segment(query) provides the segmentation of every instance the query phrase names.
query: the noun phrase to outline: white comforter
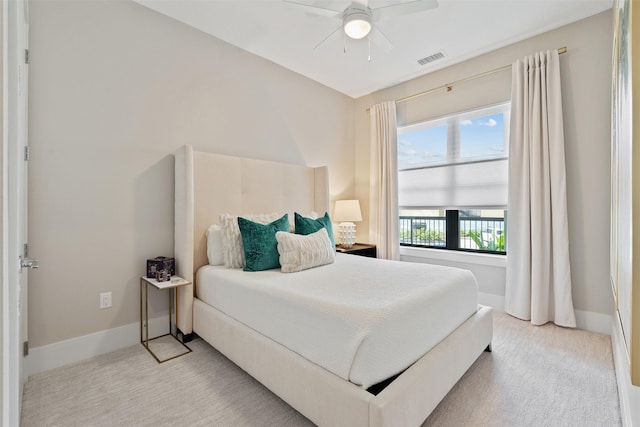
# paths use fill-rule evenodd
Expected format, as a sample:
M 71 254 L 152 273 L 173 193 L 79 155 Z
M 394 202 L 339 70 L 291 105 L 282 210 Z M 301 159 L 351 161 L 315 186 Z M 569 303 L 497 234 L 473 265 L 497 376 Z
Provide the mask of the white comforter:
M 253 272 L 209 266 L 202 267 L 197 274 L 197 297 L 215 308 L 348 381 L 366 388 L 403 371 L 466 320 L 477 310 L 477 284 L 471 272 L 461 269 L 425 264 L 381 260 L 337 253 L 336 263 L 296 273 L 286 274 L 276 270 Z

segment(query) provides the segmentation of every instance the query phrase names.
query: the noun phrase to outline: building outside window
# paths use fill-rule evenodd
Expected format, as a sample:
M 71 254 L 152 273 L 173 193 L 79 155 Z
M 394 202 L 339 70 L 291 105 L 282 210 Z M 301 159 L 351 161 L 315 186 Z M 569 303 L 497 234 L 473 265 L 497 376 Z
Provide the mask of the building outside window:
M 498 253 L 506 253 L 509 113 L 511 103 L 504 103 L 398 128 L 398 167 L 400 226 L 400 245 Z

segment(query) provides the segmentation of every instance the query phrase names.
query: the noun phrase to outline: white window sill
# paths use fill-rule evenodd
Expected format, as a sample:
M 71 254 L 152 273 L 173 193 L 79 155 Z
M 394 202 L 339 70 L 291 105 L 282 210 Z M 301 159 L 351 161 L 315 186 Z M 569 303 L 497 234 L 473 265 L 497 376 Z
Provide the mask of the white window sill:
M 400 255 L 405 256 L 428 259 L 434 259 L 465 263 L 493 266 L 506 268 L 506 255 L 489 254 L 436 249 L 400 246 Z

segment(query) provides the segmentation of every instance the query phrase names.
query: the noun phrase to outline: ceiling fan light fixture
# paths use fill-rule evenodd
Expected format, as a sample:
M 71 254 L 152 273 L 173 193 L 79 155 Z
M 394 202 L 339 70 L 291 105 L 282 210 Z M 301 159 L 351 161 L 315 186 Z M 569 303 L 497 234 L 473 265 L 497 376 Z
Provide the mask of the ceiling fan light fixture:
M 371 30 L 371 15 L 366 11 L 356 10 L 351 12 L 346 12 L 344 18 L 344 30 L 347 36 L 353 39 L 361 39 L 368 35 Z

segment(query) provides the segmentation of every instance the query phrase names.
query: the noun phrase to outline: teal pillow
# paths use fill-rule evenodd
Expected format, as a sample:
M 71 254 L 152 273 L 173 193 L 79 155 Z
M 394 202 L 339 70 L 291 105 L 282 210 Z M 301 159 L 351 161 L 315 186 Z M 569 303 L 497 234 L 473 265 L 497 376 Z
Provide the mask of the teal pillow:
M 325 228 L 328 234 L 332 244 L 335 248 L 335 243 L 331 220 L 329 215 L 326 211 L 324 217 L 313 219 L 304 217 L 296 212 L 294 215 L 295 217 L 295 234 L 307 235 L 318 231 L 322 228 Z
M 286 213 L 284 216 L 268 224 L 262 224 L 251 221 L 238 216 L 238 224 L 240 231 L 244 248 L 245 260 L 245 264 L 244 271 L 261 271 L 280 267 L 279 256 L 275 234 L 279 231 L 289 231 L 288 215 Z

